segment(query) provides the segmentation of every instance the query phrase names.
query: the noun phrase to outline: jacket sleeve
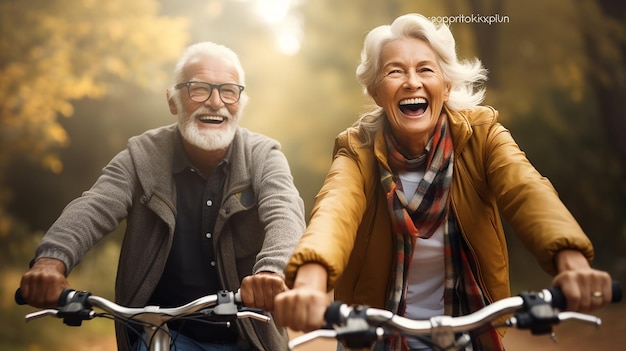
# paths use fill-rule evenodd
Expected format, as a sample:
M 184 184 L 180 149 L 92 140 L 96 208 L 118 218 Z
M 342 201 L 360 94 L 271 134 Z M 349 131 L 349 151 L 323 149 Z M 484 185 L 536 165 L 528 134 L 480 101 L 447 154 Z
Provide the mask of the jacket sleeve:
M 514 140 L 508 130 L 499 124 L 495 124 L 490 130 L 487 139 L 485 158 L 486 158 L 486 177 L 492 190 L 496 195 L 497 204 L 503 215 L 526 247 L 538 260 L 543 269 L 552 274 L 557 273 L 553 258 L 558 251 L 566 249 L 573 249 L 581 251 L 591 261 L 593 257 L 593 248 L 588 238 L 572 215 L 560 199 L 555 189 L 548 179 L 542 176 L 529 161 Z
M 86 253 L 102 238 L 116 229 L 127 214 L 132 202 L 132 190 L 135 178 L 131 169 L 132 163 L 127 149 L 117 155 L 103 170 L 101 175 L 90 189 L 68 204 L 59 217 L 47 231 L 37 249 L 35 259 L 43 257 L 57 258 L 66 264 L 66 276 L 77 265 Z
M 361 172 L 360 160 L 355 151 L 351 146 L 348 133 L 343 133 L 336 139 L 333 160 L 322 187 L 317 195 L 308 226 L 299 244 L 296 248 L 286 268 L 286 277 L 287 285 L 292 287 L 299 267 L 306 263 L 314 262 L 325 266 L 328 273 L 327 289 L 332 290 L 337 280 L 342 273 L 350 257 L 359 225 L 362 219 L 366 203 L 364 178 Z

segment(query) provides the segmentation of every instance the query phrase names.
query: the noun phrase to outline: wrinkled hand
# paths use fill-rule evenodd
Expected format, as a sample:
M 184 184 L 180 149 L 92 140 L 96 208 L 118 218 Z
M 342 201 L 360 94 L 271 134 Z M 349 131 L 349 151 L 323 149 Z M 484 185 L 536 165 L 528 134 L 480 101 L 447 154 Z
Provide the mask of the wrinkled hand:
M 48 258 L 41 258 L 35 262 L 31 269 L 22 276 L 20 287 L 22 295 L 27 303 L 33 307 L 42 308 L 53 308 L 57 306 L 62 291 L 70 287 L 65 275 L 65 265 L 60 260 Z
M 316 289 L 306 288 L 296 288 L 280 294 L 276 297 L 275 306 L 273 315 L 278 324 L 292 329 L 296 331 L 302 331 L 307 332 L 321 328 L 325 325 L 324 316 L 325 312 L 330 304 L 330 300 L 328 294 Z
M 559 268 L 559 274 L 554 277 L 551 285 L 560 287 L 566 298 L 567 304 L 567 310 L 580 312 L 584 313 L 601 308 L 610 303 L 612 296 L 612 280 L 610 275 L 606 272 L 594 269 L 590 267 L 586 259 L 578 251 L 566 250 L 559 253 L 557 257 L 557 264 Z
M 267 311 L 274 311 L 274 302 L 275 296 L 287 289 L 284 280 L 278 274 L 267 272 L 261 272 L 256 274 L 245 277 L 242 281 L 240 291 L 242 300 L 245 306 L 253 308 L 258 308 Z

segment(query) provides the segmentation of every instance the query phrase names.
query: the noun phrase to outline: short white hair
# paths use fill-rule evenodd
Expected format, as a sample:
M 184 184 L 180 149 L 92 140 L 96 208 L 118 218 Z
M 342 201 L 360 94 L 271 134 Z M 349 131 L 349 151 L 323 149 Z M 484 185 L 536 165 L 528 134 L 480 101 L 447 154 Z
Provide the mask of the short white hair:
M 238 56 L 235 52 L 226 46 L 210 42 L 198 42 L 200 43 L 193 44 L 187 47 L 179 59 L 174 70 L 174 80 L 175 84 L 182 83 L 183 78 L 183 70 L 187 63 L 192 59 L 199 56 L 212 56 L 224 58 L 234 65 L 239 77 L 239 82 L 235 82 L 238 84 L 245 85 L 245 73 Z

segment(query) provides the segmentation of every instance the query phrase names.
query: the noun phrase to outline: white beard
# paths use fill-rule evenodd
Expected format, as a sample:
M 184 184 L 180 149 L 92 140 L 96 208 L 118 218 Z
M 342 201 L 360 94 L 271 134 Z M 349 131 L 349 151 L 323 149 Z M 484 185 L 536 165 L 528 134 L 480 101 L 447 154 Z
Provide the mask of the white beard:
M 205 114 L 208 112 L 205 108 L 201 108 L 186 116 L 183 111 L 178 113 L 178 126 L 183 138 L 193 145 L 201 149 L 208 151 L 222 150 L 228 147 L 233 140 L 237 127 L 238 116 L 231 115 L 226 108 L 221 109 L 218 114 L 228 117 L 223 123 L 227 124 L 226 130 L 208 129 L 202 129 L 198 128 L 195 121 L 198 114 Z

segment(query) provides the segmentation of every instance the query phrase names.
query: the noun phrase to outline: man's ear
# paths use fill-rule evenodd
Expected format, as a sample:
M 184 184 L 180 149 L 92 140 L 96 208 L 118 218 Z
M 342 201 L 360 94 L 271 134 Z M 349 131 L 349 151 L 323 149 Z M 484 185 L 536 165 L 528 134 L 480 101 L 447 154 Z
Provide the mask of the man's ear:
M 177 115 L 178 113 L 178 108 L 175 100 L 177 97 L 168 89 L 166 92 L 166 96 L 168 103 L 169 108 L 172 115 Z

